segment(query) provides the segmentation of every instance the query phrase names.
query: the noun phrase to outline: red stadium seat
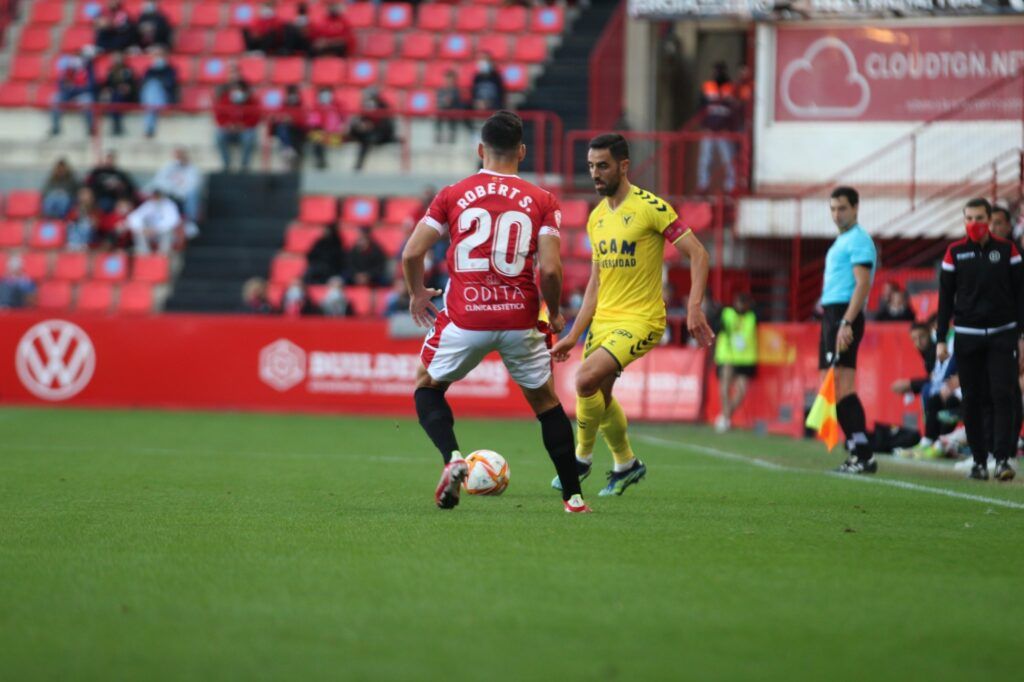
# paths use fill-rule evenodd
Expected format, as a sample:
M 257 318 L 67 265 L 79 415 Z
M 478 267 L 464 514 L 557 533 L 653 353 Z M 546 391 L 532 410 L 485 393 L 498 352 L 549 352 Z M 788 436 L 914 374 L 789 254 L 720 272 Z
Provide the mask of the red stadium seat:
M 706 202 L 685 202 L 677 207 L 677 212 L 683 225 L 690 228 L 695 232 L 699 232 L 708 228 L 713 224 L 713 211 L 710 203 Z
M 111 283 L 103 281 L 88 281 L 79 285 L 76 303 L 76 309 L 85 312 L 110 312 L 113 302 L 113 287 Z
M 7 274 L 8 253 L 5 251 L 0 251 L 0 277 Z
M 381 59 L 385 59 L 393 57 L 397 52 L 395 37 L 395 33 L 388 31 L 368 31 L 362 37 L 362 46 L 359 53 L 362 57 Z
M 56 221 L 49 220 L 36 223 L 32 226 L 29 241 L 29 247 L 40 249 L 51 249 L 63 247 L 65 242 L 65 224 Z
M 30 84 L 23 82 L 9 82 L 0 85 L 0 106 L 5 107 L 22 107 L 27 106 L 34 101 L 30 96 Z M 44 104 L 49 104 L 52 102 L 45 102 Z
M 13 218 L 33 218 L 39 215 L 41 208 L 41 193 L 35 190 L 13 190 L 7 197 L 5 212 L 6 216 Z
M 381 97 L 388 106 L 394 109 L 401 110 L 405 110 L 405 90 L 392 87 L 385 87 L 380 90 Z
M 191 12 L 189 20 L 189 25 L 197 28 L 215 28 L 221 26 L 221 4 L 214 0 L 206 2 L 200 2 L 194 5 Z
M 442 87 L 445 83 L 446 74 L 450 71 L 457 70 L 456 63 L 449 61 L 431 61 L 426 64 L 424 76 L 424 88 L 436 89 Z
M 170 64 L 177 72 L 179 83 L 189 83 L 195 79 L 196 65 L 196 61 L 190 57 L 179 55 L 173 55 L 168 58 Z M 151 63 L 152 58 L 147 55 L 143 55 L 144 63 Z
M 441 59 L 454 60 L 463 60 L 470 59 L 473 54 L 473 41 L 465 35 L 461 34 L 450 34 L 443 37 L 440 44 L 439 56 Z
M 214 85 L 224 84 L 229 80 L 229 65 L 227 60 L 221 57 L 211 57 L 202 59 L 200 63 L 197 82 L 201 84 Z
M 30 251 L 22 254 L 22 269 L 24 274 L 29 278 L 37 281 L 47 279 L 50 273 L 50 253 L 39 251 Z
M 514 38 L 514 47 L 512 53 L 512 59 L 519 62 L 530 63 L 536 63 L 543 62 L 547 57 L 548 48 L 546 38 L 542 36 L 532 35 L 524 35 Z
M 186 29 L 180 31 L 175 40 L 175 51 L 182 54 L 189 55 L 199 55 L 207 53 L 210 43 L 210 34 L 206 31 L 202 29 Z
M 581 259 L 590 260 L 592 253 L 592 249 L 588 235 L 585 229 L 572 229 L 563 233 L 563 243 L 570 256 Z
M 290 254 L 279 254 L 274 259 L 271 266 L 271 282 L 279 284 L 287 284 L 297 278 L 301 278 L 306 269 L 307 263 L 306 258 L 302 256 L 297 256 Z
M 413 90 L 408 93 L 405 108 L 415 113 L 424 115 L 436 113 L 437 109 L 436 98 L 435 92 L 428 90 Z
M 589 280 L 592 266 L 588 259 L 587 261 L 572 261 L 564 263 L 563 268 L 563 290 L 568 291 L 585 288 Z
M 152 312 L 153 306 L 153 293 L 152 286 L 145 282 L 131 282 L 121 286 L 117 310 L 121 314 L 144 314 Z
M 205 87 L 193 86 L 182 90 L 181 97 L 181 105 L 193 110 L 208 110 L 213 106 L 215 92 L 213 88 L 209 87 Z
M 37 302 L 39 307 L 43 309 L 56 310 L 70 309 L 72 297 L 72 288 L 70 283 L 62 281 L 44 281 L 39 285 Z
M 93 269 L 92 276 L 94 280 L 113 282 L 126 280 L 128 271 L 126 256 L 122 253 L 108 253 L 96 257 L 93 264 Z
M 184 11 L 184 2 L 164 0 L 159 3 L 160 11 L 166 15 L 172 27 L 179 27 L 183 25 Z M 178 49 L 177 38 L 175 41 L 175 49 Z
M 0 247 L 19 247 L 23 245 L 25 240 L 25 225 L 20 221 L 4 221 L 0 223 Z
M 50 106 L 54 101 L 56 97 L 57 89 L 56 83 L 41 83 L 35 89 L 29 101 L 33 105 L 41 107 L 46 106 Z
M 561 7 L 538 7 L 533 10 L 530 23 L 530 32 L 536 34 L 558 34 L 562 33 L 565 27 L 564 22 L 564 13 Z
M 497 10 L 493 28 L 496 31 L 511 33 L 526 33 L 528 12 L 525 8 L 518 6 L 512 7 L 503 7 Z
M 312 62 L 311 80 L 314 85 L 319 86 L 337 87 L 346 83 L 346 64 L 343 59 L 334 57 L 321 57 Z
M 406 3 L 384 3 L 380 9 L 378 17 L 378 25 L 384 28 L 394 31 L 399 31 L 406 30 L 412 26 L 412 8 L 410 4 Z
M 520 64 L 505 64 L 501 69 L 506 88 L 512 92 L 516 92 L 525 90 L 529 82 L 528 72 L 525 66 Z
M 133 71 L 140 78 L 150 66 L 152 62 L 152 57 L 149 55 L 142 54 L 138 55 L 127 55 L 125 58 L 126 63 Z
M 488 34 L 479 38 L 477 42 L 477 55 L 488 55 L 495 61 L 499 63 L 507 61 L 510 57 L 511 53 L 508 36 L 498 34 Z
M 434 57 L 436 50 L 436 40 L 434 35 L 430 33 L 421 32 L 407 33 L 403 40 L 400 55 L 402 58 L 409 59 L 428 60 Z M 428 5 L 423 8 L 430 7 L 435 7 L 435 5 Z
M 169 280 L 170 274 L 170 266 L 168 257 L 164 255 L 155 254 L 153 255 L 139 255 L 134 257 L 132 264 L 132 280 L 138 282 L 143 282 L 155 284 L 160 284 L 165 283 Z
M 400 251 L 405 241 L 407 233 L 403 228 L 392 226 L 378 226 L 373 231 L 373 237 L 389 257 L 393 258 L 400 255 Z
M 66 53 L 79 53 L 84 46 L 92 43 L 94 39 L 94 31 L 92 27 L 72 25 L 66 29 L 60 42 L 60 51 Z
M 568 200 L 561 202 L 562 222 L 563 227 L 574 228 L 578 228 L 585 227 L 589 216 L 589 206 L 587 201 L 583 200 Z
M 10 79 L 14 81 L 35 81 L 42 77 L 43 73 L 43 57 L 37 54 L 16 54 L 14 57 L 14 62 L 10 69 Z
M 245 44 L 240 30 L 235 28 L 219 30 L 214 34 L 214 38 L 211 53 L 215 55 L 230 56 L 241 55 L 245 50 Z M 184 51 L 176 46 L 177 51 L 184 52 Z
M 345 296 L 355 316 L 363 317 L 368 316 L 373 312 L 372 301 L 373 291 L 371 287 L 367 286 L 352 285 L 345 288 Z
M 342 218 L 343 223 L 353 225 L 373 225 L 378 221 L 380 207 L 379 199 L 375 197 L 352 197 L 345 200 L 343 209 Z
M 320 225 L 333 224 L 337 217 L 337 199 L 332 196 L 303 196 L 300 202 L 300 211 L 298 219 L 305 223 Z
M 450 6 L 442 4 L 421 4 L 418 9 L 417 26 L 420 29 L 426 31 L 448 31 L 452 26 L 453 12 Z
M 355 59 L 349 61 L 348 84 L 363 87 L 376 84 L 379 78 L 379 67 L 377 61 L 366 59 Z
M 258 9 L 255 3 L 242 2 L 234 4 L 229 7 L 229 24 L 233 27 L 240 28 L 250 26 L 256 18 Z
M 242 74 L 243 78 L 253 85 L 260 85 L 266 80 L 267 70 L 267 63 L 264 57 L 257 55 L 245 56 L 238 60 L 238 64 Z
M 383 223 L 387 225 L 402 226 L 404 227 L 410 219 L 417 220 L 421 217 L 422 207 L 422 203 L 421 199 L 412 197 L 397 197 L 388 199 L 386 203 L 383 218 Z
M 397 60 L 389 63 L 384 83 L 389 87 L 398 88 L 410 88 L 416 86 L 419 80 L 419 63 L 414 61 L 404 60 Z
M 454 30 L 469 33 L 485 31 L 489 26 L 491 10 L 485 7 L 470 5 L 458 7 Z
M 57 24 L 63 21 L 64 15 L 64 3 L 57 1 L 43 1 L 34 3 L 30 14 L 29 23 L 36 25 L 50 25 Z
M 28 26 L 22 31 L 19 43 L 18 53 L 33 52 L 44 52 L 50 49 L 51 45 L 51 31 L 49 26 Z
M 58 254 L 54 269 L 53 278 L 66 281 L 76 282 L 86 278 L 88 274 L 88 255 L 85 253 L 73 252 L 66 252 Z
M 362 92 L 360 88 L 356 87 L 344 87 L 336 89 L 335 93 L 336 101 L 343 112 L 355 112 L 360 110 L 362 106 Z
M 315 226 L 310 226 L 299 224 L 289 228 L 286 234 L 284 249 L 287 252 L 297 254 L 306 254 L 317 240 L 323 235 L 323 228 Z
M 305 60 L 299 57 L 282 57 L 271 60 L 271 82 L 276 85 L 301 84 L 305 78 Z
M 374 26 L 376 19 L 376 6 L 370 2 L 356 2 L 346 7 L 344 15 L 350 24 L 354 29 L 367 28 Z

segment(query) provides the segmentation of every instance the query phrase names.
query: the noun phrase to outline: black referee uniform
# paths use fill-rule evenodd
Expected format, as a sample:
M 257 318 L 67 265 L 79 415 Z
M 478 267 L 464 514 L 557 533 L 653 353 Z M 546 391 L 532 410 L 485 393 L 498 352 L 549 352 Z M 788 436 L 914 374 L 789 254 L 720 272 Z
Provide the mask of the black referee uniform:
M 955 321 L 955 351 L 963 398 L 963 419 L 969 444 L 975 461 L 974 478 L 987 478 L 988 445 L 990 440 L 986 432 L 984 413 L 988 404 L 992 410 L 992 449 L 997 462 L 997 477 L 1005 479 L 1014 477 L 1008 463 L 1016 448 L 1016 412 L 1013 401 L 1018 400 L 1018 340 L 1024 330 L 1024 266 L 1021 254 L 1013 242 L 990 235 L 980 243 L 964 237 L 949 247 L 942 262 L 937 333 L 939 339 L 945 339 L 952 317 Z

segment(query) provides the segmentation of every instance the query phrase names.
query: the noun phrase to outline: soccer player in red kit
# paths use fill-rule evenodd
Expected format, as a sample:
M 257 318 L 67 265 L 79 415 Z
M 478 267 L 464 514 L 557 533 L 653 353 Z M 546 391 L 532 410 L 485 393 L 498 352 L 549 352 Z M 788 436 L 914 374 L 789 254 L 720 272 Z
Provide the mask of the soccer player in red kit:
M 517 383 L 540 421 L 543 442 L 561 480 L 569 482 L 563 491 L 564 509 L 574 513 L 590 511 L 582 499 L 576 468 L 572 426 L 555 393 L 546 331 L 558 334 L 565 326 L 560 310 L 562 271 L 559 249 L 560 209 L 552 195 L 515 175 L 527 149 L 522 142 L 522 120 L 510 111 L 498 111 L 483 124 L 478 152 L 484 166 L 480 172 L 442 190 L 433 201 L 403 250 L 403 272 L 410 294 L 410 313 L 418 325 L 431 327 L 423 346 L 414 397 L 419 422 L 446 462 L 435 495 L 436 505 L 449 510 L 459 503 L 460 486 L 468 472 L 455 437 L 453 413 L 444 395 L 448 385 L 466 376 L 489 352 L 498 351 L 513 380 Z M 444 295 L 444 309 L 439 311 L 430 300 L 443 292 L 424 287 L 424 256 L 447 233 L 452 241 L 446 257 L 450 279 Z M 541 298 L 547 306 L 549 321 L 545 324 L 539 321 Z M 535 265 L 541 282 L 539 292 L 535 277 Z

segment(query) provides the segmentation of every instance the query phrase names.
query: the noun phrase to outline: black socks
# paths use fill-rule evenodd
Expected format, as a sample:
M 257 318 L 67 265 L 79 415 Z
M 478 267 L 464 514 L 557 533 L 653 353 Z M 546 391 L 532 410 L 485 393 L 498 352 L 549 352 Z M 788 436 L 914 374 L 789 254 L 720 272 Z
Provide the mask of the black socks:
M 422 387 L 416 389 L 414 393 L 414 399 L 419 422 L 431 440 L 441 453 L 446 464 L 451 461 L 452 452 L 459 449 L 454 431 L 454 417 L 451 409 L 445 398 L 444 392 L 433 388 Z
M 847 438 L 848 447 L 860 461 L 865 461 L 871 458 L 873 453 L 866 432 L 866 416 L 862 405 L 856 392 L 848 395 L 838 402 L 836 407 L 838 420 Z
M 562 492 L 563 500 L 567 500 L 573 495 L 582 493 L 577 471 L 572 425 L 560 404 L 549 410 L 536 416 L 541 425 L 543 442 L 554 465 L 562 486 Z

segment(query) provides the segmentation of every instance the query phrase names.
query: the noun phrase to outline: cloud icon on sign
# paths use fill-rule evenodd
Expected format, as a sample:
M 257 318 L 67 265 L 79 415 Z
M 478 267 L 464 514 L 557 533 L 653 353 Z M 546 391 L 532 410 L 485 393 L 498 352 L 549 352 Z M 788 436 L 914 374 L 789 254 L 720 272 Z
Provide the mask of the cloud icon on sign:
M 866 79 L 859 73 L 855 57 L 851 49 L 840 39 L 830 36 L 818 39 L 808 47 L 802 57 L 789 63 L 783 72 L 780 84 L 782 101 L 787 110 L 795 116 L 809 118 L 843 118 L 857 116 L 865 112 L 870 102 L 870 88 Z M 837 67 L 843 70 L 843 75 L 837 78 Z

